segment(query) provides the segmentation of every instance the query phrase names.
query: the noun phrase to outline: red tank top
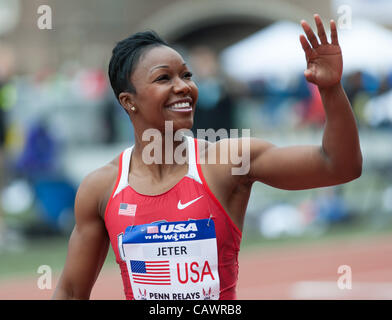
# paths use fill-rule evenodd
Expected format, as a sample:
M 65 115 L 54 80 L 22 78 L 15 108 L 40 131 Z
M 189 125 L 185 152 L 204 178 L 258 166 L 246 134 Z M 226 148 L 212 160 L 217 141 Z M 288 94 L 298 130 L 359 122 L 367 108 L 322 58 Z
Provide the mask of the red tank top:
M 209 188 L 203 176 L 198 159 L 197 140 L 186 136 L 188 160 L 188 172 L 174 187 L 162 194 L 151 196 L 140 194 L 129 185 L 128 179 L 131 157 L 133 147 L 126 149 L 119 157 L 119 171 L 115 187 L 108 202 L 105 213 L 105 223 L 116 258 L 120 267 L 126 299 L 218 299 L 225 300 L 236 298 L 236 287 L 238 276 L 238 256 L 242 234 L 233 222 Z

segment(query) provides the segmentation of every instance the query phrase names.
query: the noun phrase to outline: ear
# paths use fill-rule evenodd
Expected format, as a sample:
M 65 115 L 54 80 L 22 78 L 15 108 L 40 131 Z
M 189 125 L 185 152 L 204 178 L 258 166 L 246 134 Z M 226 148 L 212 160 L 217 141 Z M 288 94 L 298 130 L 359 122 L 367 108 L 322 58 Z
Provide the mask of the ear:
M 136 109 L 133 102 L 133 96 L 131 93 L 127 92 L 121 92 L 118 97 L 119 99 L 119 101 L 123 108 L 130 114 L 135 112 L 136 110 Z

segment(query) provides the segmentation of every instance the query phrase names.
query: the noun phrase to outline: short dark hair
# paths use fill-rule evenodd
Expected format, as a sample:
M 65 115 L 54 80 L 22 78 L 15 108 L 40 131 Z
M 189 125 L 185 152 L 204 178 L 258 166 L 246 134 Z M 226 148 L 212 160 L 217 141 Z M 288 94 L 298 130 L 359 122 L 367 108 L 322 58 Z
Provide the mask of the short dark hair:
M 150 30 L 148 31 L 136 33 L 121 41 L 113 48 L 111 60 L 110 60 L 108 72 L 111 85 L 117 99 L 118 99 L 120 92 L 127 92 L 136 93 L 135 89 L 130 81 L 130 77 L 141 56 L 146 50 L 146 49 L 158 46 L 170 46 L 154 31 Z

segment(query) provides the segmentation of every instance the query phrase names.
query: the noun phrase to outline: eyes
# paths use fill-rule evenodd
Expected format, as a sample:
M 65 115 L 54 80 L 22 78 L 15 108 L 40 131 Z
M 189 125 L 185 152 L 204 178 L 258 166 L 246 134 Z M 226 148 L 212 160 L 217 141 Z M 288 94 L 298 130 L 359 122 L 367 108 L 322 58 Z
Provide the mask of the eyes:
M 156 82 L 160 82 L 169 81 L 171 78 L 172 77 L 168 74 L 161 74 L 153 81 Z M 192 76 L 193 76 L 192 72 L 188 71 L 182 75 L 182 78 L 189 80 L 191 80 Z

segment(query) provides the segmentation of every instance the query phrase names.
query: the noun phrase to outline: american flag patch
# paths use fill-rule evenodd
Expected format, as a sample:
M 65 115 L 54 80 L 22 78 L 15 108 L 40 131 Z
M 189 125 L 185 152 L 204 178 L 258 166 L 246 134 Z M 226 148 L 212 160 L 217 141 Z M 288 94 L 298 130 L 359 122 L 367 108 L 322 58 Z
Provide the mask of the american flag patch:
M 158 226 L 148 226 L 147 229 L 147 233 L 158 233 L 159 229 L 158 231 Z
M 132 278 L 135 283 L 143 284 L 156 285 L 171 285 L 170 276 L 170 266 L 168 260 L 164 261 L 150 261 L 130 260 L 130 265 L 132 273 Z
M 135 204 L 120 203 L 118 214 L 120 215 L 133 216 L 135 215 L 137 205 Z

